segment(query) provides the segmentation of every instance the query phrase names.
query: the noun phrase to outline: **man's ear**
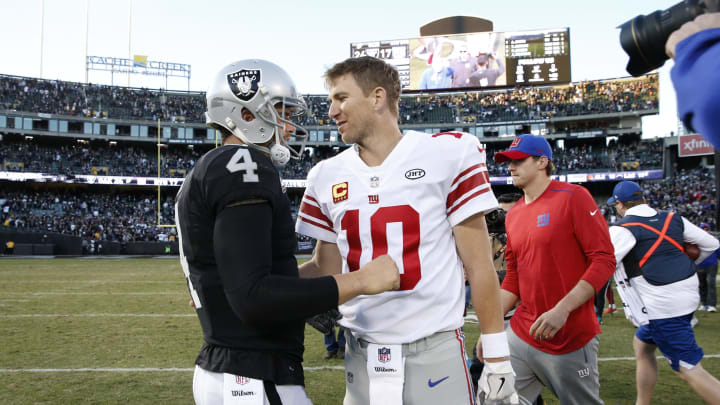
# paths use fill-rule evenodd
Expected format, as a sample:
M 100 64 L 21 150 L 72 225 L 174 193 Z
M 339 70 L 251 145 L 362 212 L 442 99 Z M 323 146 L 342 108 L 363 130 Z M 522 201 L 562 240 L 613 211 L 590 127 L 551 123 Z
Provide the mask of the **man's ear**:
M 538 160 L 540 164 L 540 169 L 545 170 L 549 163 L 549 159 L 545 156 L 541 156 Z
M 377 87 L 372 91 L 372 95 L 374 99 L 375 110 L 380 113 L 384 109 L 388 109 L 388 101 L 387 94 L 386 90 L 382 87 Z

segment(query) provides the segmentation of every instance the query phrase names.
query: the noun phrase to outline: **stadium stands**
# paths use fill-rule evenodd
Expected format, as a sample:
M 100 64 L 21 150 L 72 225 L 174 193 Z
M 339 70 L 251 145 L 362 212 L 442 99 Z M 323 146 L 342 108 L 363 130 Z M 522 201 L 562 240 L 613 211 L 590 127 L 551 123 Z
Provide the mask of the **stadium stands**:
M 631 126 L 628 132 L 622 132 L 622 125 L 602 117 L 628 113 L 650 114 L 658 108 L 658 76 L 573 83 L 557 86 L 498 89 L 455 93 L 403 95 L 400 105 L 400 120 L 405 129 L 453 128 L 497 122 L 516 132 L 484 130 L 489 171 L 492 176 L 507 176 L 507 167 L 495 164 L 491 157 L 496 151 L 506 148 L 513 134 L 530 130 L 527 122 L 557 120 L 546 132 L 554 146 L 556 174 L 636 171 L 666 168 L 664 141 L 640 139 L 640 128 Z M 50 232 L 82 237 L 85 241 L 136 242 L 166 241 L 174 239 L 174 230 L 158 227 L 157 192 L 147 188 L 115 186 L 46 186 L 35 184 L 4 187 L 0 194 L 0 231 Z M 77 117 L 94 122 L 98 119 L 140 123 L 160 119 L 167 122 L 190 123 L 199 127 L 204 124 L 205 96 L 203 92 L 177 92 L 87 84 L 0 75 L 0 111 Z M 0 158 L 5 172 L 22 172 L 58 175 L 96 175 L 154 177 L 158 175 L 157 146 L 148 135 L 116 141 L 95 131 L 89 137 L 87 130 L 69 131 L 68 136 L 41 135 L 32 137 L 21 132 L 17 123 L 4 129 L 0 143 Z M 651 205 L 676 210 L 690 219 L 709 223 L 716 228 L 713 212 L 716 202 L 706 185 L 713 180 L 712 173 L 698 169 L 659 181 L 644 183 Z M 164 143 L 160 159 L 160 176 L 183 178 L 201 155 L 214 146 L 205 132 L 196 130 L 194 134 L 202 142 Z M 346 147 L 338 140 L 328 142 L 328 137 L 310 143 L 313 152 L 306 152 L 301 160 L 292 162 L 280 173 L 284 179 L 305 179 L 309 170 L 319 161 L 334 155 Z M 310 128 L 335 130 L 327 114 L 327 95 L 308 95 L 309 110 L 304 123 Z M 160 223 L 172 225 L 175 188 L 163 189 L 160 212 Z M 295 214 L 298 208 L 300 194 L 295 190 L 288 194 Z M 611 209 L 603 207 L 610 219 Z M 621 131 L 611 134 L 613 128 Z
M 478 122 L 500 122 L 607 113 L 658 109 L 658 75 L 649 75 L 640 78 L 582 82 L 552 87 L 526 87 L 435 95 L 429 94 L 407 95 L 400 99 L 400 120 L 402 124 L 436 123 L 445 124 Z M 204 123 L 205 97 L 204 92 L 175 92 L 79 83 L 0 75 L 0 109 L 87 117 L 153 121 L 160 119 L 175 122 Z M 327 114 L 327 95 L 307 95 L 309 110 L 304 125 L 333 125 Z
M 157 151 L 154 144 L 126 143 L 112 145 L 105 141 L 83 142 L 72 141 L 52 142 L 35 139 L 27 141 L 21 138 L 7 139 L 0 144 L 0 159 L 6 171 L 29 172 L 38 172 L 50 174 L 84 174 L 126 176 L 157 176 Z M 573 146 L 565 149 L 555 148 L 555 161 L 558 174 L 584 172 L 662 169 L 663 140 L 633 140 L 628 143 L 611 142 L 607 146 L 602 143 L 585 143 L 581 146 Z M 161 152 L 161 177 L 184 177 L 201 155 L 209 150 L 209 146 L 195 146 L 191 149 L 183 145 L 174 145 Z M 336 154 L 334 147 L 316 148 L 312 156 L 306 153 L 302 160 L 290 162 L 283 170 L 281 174 L 284 179 L 304 179 L 310 169 L 319 161 Z M 507 175 L 506 166 L 498 166 L 489 158 L 488 168 L 491 175 Z M 507 143 L 488 145 L 488 156 L 491 157 L 497 151 L 507 147 Z

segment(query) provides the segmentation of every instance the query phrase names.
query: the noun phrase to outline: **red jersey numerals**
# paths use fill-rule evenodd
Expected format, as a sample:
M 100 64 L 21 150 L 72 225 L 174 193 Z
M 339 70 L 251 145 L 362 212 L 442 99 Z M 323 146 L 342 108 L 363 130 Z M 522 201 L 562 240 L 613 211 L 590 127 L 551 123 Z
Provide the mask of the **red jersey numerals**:
M 421 268 L 418 250 L 420 241 L 420 226 L 419 213 L 408 205 L 400 205 L 400 206 L 382 207 L 375 211 L 370 218 L 370 231 L 373 249 L 372 254 L 373 259 L 388 252 L 387 223 L 402 223 L 403 235 L 403 264 L 404 272 L 401 276 L 401 282 L 399 290 L 412 290 L 417 284 L 421 277 Z M 362 249 L 360 237 L 359 210 L 347 210 L 341 221 L 341 229 L 346 230 L 349 249 L 347 260 L 350 272 L 358 270 Z

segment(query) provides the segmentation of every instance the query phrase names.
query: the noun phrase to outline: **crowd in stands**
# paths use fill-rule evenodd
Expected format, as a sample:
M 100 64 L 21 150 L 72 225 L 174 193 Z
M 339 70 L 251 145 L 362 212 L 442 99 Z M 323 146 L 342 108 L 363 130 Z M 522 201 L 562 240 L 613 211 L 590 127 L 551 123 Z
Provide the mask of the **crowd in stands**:
M 716 196 L 715 176 L 712 170 L 705 168 L 697 168 L 690 170 L 682 170 L 674 176 L 660 180 L 640 183 L 643 187 L 646 199 L 650 206 L 663 210 L 672 210 L 677 212 L 694 224 L 708 223 L 712 230 L 718 230 L 715 212 L 717 207 Z
M 101 240 L 119 242 L 146 241 L 157 241 L 167 238 L 167 231 L 157 227 L 158 211 L 156 194 L 116 193 L 109 194 L 65 191 L 61 192 L 49 191 L 33 192 L 11 191 L 0 193 L 0 202 L 2 226 L 8 228 L 21 231 L 58 233 L 81 237 L 86 240 Z M 162 224 L 174 224 L 174 196 L 163 197 L 160 213 Z
M 641 78 L 578 82 L 565 85 L 541 87 L 521 87 L 446 94 L 432 94 L 408 95 L 400 98 L 400 124 L 495 122 L 544 119 L 552 117 L 658 109 L 658 75 L 652 74 Z M 158 119 L 181 122 L 204 123 L 205 97 L 204 92 L 177 92 L 69 82 L 0 75 L 0 109 L 102 118 L 111 118 L 154 121 Z M 303 125 L 332 125 L 328 112 L 327 95 L 307 95 L 306 99 L 309 108 Z
M 715 178 L 713 170 L 706 168 L 696 168 L 688 170 L 680 170 L 674 176 L 658 180 L 650 180 L 639 182 L 643 190 L 646 201 L 653 208 L 666 211 L 675 211 L 696 225 L 707 223 L 712 231 L 718 231 L 715 211 L 717 207 L 716 196 Z M 605 200 L 598 200 L 598 205 L 609 224 L 615 223 L 620 218 L 614 208 L 605 204 Z
M 138 120 L 164 120 L 194 122 L 204 122 L 205 100 L 204 92 L 183 93 L 93 84 L 0 75 L 0 109 L 101 118 L 116 118 Z
M 0 192 L 0 211 L 1 229 L 38 232 L 51 232 L 79 236 L 86 240 L 102 240 L 119 242 L 175 240 L 174 230 L 157 227 L 158 216 L 156 194 L 149 192 L 90 193 L 83 191 L 24 191 Z M 656 209 L 676 211 L 695 224 L 708 223 L 713 231 L 718 229 L 715 214 L 716 205 L 714 173 L 706 168 L 679 171 L 674 177 L 641 182 L 648 204 Z M 173 224 L 174 194 L 169 192 L 161 199 L 160 221 L 164 224 Z M 613 208 L 601 202 L 599 206 L 610 224 L 619 219 Z M 294 193 L 289 195 L 293 212 L 296 216 L 302 194 Z M 608 196 L 597 196 L 602 200 Z
M 105 142 L 80 143 L 74 142 L 59 145 L 20 141 L 16 142 L 4 141 L 0 143 L 0 162 L 7 171 L 39 172 L 49 174 L 82 174 L 157 177 L 157 149 L 153 150 L 154 144 L 149 144 L 145 147 L 127 144 L 111 145 Z M 588 144 L 564 148 L 555 148 L 554 161 L 558 174 L 584 172 L 662 169 L 663 141 L 645 140 L 628 144 L 619 144 L 613 141 L 607 147 Z M 160 177 L 184 177 L 206 151 L 207 147 L 188 148 L 184 146 L 174 146 L 161 151 Z M 313 154 L 305 153 L 300 160 L 293 160 L 280 172 L 283 179 L 305 179 L 310 169 L 321 160 L 338 153 L 338 148 L 316 147 Z M 489 173 L 493 176 L 504 176 L 508 174 L 506 165 L 496 165 L 492 158 L 494 153 L 507 147 L 506 143 L 498 146 L 489 143 L 487 152 Z

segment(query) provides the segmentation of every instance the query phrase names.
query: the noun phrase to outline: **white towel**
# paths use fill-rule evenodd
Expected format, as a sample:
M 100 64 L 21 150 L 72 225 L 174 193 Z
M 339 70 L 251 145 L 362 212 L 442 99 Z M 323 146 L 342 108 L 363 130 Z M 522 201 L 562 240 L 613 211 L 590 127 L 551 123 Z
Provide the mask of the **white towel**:
M 625 272 L 624 266 L 621 262 L 617 267 L 613 276 L 617 286 L 617 289 L 623 303 L 624 311 L 626 318 L 632 322 L 637 327 L 650 323 L 647 314 L 647 310 L 639 294 Z
M 402 354 L 402 345 L 385 345 L 368 343 L 367 350 L 367 358 L 368 356 L 367 368 L 369 380 L 369 391 L 370 405 L 403 405 L 404 367 L 404 358 Z

